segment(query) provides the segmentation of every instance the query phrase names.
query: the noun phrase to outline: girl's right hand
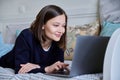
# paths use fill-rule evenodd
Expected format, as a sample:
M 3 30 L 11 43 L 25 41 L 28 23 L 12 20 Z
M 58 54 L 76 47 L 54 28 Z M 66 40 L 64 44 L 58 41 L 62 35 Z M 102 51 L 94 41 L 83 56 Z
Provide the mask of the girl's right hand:
M 53 64 L 50 66 L 45 67 L 45 72 L 48 73 L 53 73 L 58 71 L 62 69 L 70 70 L 66 67 L 68 67 L 70 65 L 65 63 L 58 61 L 57 62 Z

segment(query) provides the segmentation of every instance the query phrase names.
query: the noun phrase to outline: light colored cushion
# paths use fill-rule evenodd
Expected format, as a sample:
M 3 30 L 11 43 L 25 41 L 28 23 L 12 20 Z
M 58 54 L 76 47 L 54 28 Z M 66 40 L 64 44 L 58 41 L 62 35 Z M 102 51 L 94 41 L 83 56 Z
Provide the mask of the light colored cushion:
M 1 57 L 6 54 L 11 50 L 12 50 L 12 49 L 14 45 L 14 43 L 21 30 L 25 29 L 26 28 L 30 26 L 27 24 L 12 24 L 14 25 L 10 25 L 6 26 L 6 32 L 5 37 L 5 41 L 3 41 L 3 37 L 1 33 L 0 34 L 0 57 Z
M 19 32 L 26 28 L 30 27 L 30 26 L 29 22 L 27 25 L 27 23 L 25 24 L 15 24 L 7 25 L 6 28 L 5 37 L 6 35 L 5 39 L 5 43 L 9 43 L 10 45 L 10 43 L 14 44 L 15 41 L 17 36 L 18 36 Z
M 99 22 L 97 19 L 95 22 L 83 25 L 79 26 L 78 25 L 74 27 L 72 26 L 73 27 L 68 26 L 67 29 L 67 48 L 65 52 L 65 57 L 64 55 L 65 60 L 72 60 L 74 49 L 76 40 L 76 36 L 78 35 L 82 35 L 86 36 L 89 35 L 94 36 L 98 36 L 99 34 L 100 29 Z
M 99 0 L 100 2 L 99 1 L 99 6 L 100 18 L 102 24 L 105 20 L 106 21 L 115 23 L 119 23 L 120 21 L 120 0 Z
M 103 22 L 103 26 L 101 30 L 100 36 L 109 36 L 110 37 L 116 29 L 120 28 L 120 23 L 115 23 L 107 22 Z

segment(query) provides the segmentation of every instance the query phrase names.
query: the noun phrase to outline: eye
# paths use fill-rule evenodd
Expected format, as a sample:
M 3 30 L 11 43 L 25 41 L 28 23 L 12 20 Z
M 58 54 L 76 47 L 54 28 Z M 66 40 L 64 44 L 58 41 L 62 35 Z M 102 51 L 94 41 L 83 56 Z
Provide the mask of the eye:
M 58 27 L 60 25 L 55 24 L 52 26 Z

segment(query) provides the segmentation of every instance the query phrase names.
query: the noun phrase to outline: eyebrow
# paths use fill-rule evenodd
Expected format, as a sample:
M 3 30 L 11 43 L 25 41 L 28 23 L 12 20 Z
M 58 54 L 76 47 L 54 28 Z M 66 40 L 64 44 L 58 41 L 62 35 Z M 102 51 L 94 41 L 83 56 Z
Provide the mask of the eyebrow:
M 54 23 L 61 24 L 58 22 L 52 22 Z M 66 23 L 63 23 L 63 25 L 66 25 Z

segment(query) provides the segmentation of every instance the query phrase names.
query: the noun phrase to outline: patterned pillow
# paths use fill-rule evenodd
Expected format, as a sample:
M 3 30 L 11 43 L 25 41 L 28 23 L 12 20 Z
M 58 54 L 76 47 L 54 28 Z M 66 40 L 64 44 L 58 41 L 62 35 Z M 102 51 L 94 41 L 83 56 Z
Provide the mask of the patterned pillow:
M 67 48 L 65 52 L 65 57 L 64 55 L 65 60 L 71 60 L 73 56 L 74 47 L 75 47 L 76 36 L 79 35 L 86 36 L 84 35 L 88 36 L 86 35 L 94 36 L 92 35 L 97 36 L 99 35 L 100 28 L 99 23 L 99 21 L 95 21 L 95 22 L 88 24 L 86 24 L 81 26 L 69 27 L 71 26 L 67 27 Z

